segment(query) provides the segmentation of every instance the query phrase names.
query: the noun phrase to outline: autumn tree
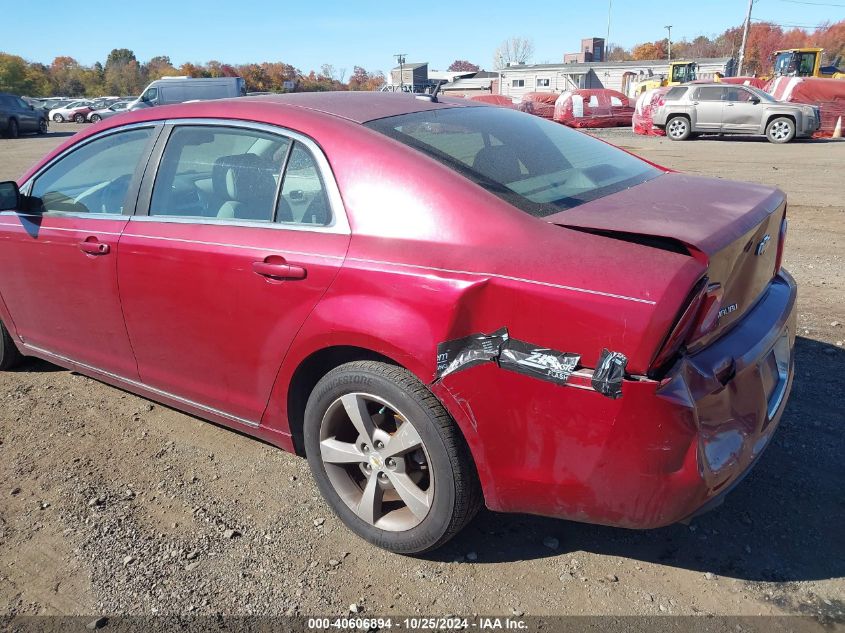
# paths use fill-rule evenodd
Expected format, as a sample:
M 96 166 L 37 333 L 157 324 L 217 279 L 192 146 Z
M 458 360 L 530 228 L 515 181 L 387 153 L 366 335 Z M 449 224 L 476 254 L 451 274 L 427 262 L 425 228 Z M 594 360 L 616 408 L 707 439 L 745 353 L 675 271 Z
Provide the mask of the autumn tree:
M 46 94 L 50 91 L 50 82 L 45 67 L 39 64 L 30 65 L 21 57 L 0 52 L 0 92 L 11 92 L 17 94 L 24 94 L 36 96 Z
M 151 58 L 147 63 L 142 66 L 142 74 L 146 83 L 168 76 L 176 76 L 178 72 L 170 60 L 169 56 L 163 55 Z
M 502 69 L 508 66 L 508 64 L 520 64 L 530 62 L 534 54 L 534 45 L 532 40 L 521 37 L 513 37 L 501 43 L 494 53 L 494 66 L 498 69 Z
M 665 47 L 666 40 L 662 40 L 660 41 L 643 43 L 633 47 L 632 52 L 632 59 L 639 61 L 665 59 L 667 58 L 667 51 Z
M 113 95 L 124 95 L 137 94 L 143 88 L 142 83 L 141 68 L 135 56 L 134 52 L 125 48 L 120 49 L 113 49 L 108 56 L 104 68 L 103 86 L 106 92 Z
M 451 72 L 478 72 L 480 69 L 480 67 L 466 60 L 456 60 L 446 69 Z
M 54 59 L 50 67 L 50 73 L 52 89 L 52 93 L 64 96 L 79 96 L 84 94 L 85 87 L 80 77 L 81 72 L 81 68 L 79 64 L 74 58 L 67 56 L 59 56 Z
M 374 91 L 379 89 L 385 82 L 385 77 L 382 71 L 369 72 L 361 66 L 355 66 L 348 82 L 348 89 L 355 91 Z
M 631 51 L 619 46 L 614 46 L 608 49 L 607 56 L 608 61 L 616 62 L 619 61 L 628 61 L 632 59 Z

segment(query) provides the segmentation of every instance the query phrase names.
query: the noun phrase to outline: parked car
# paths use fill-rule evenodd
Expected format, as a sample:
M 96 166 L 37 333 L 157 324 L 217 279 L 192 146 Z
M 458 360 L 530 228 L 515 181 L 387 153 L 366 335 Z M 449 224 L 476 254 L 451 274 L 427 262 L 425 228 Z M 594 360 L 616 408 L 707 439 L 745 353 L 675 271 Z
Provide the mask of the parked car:
M 0 131 L 10 138 L 17 138 L 20 133 L 33 132 L 43 134 L 47 132 L 48 127 L 47 118 L 43 111 L 24 101 L 21 97 L 6 93 L 0 93 Z
M 502 107 L 511 108 L 511 109 L 515 107 L 511 98 L 503 95 L 485 94 L 480 94 L 476 95 L 465 96 L 465 98 L 472 100 Z
M 756 462 L 778 427 L 792 383 L 797 285 L 783 267 L 786 197 L 776 188 L 673 173 L 557 123 L 469 100 L 351 91 L 233 99 L 148 109 L 109 119 L 70 138 L 19 180 L 0 184 L 0 321 L 0 368 L 10 368 L 32 355 L 305 455 L 325 500 L 353 532 L 388 551 L 417 553 L 440 546 L 467 523 L 482 503 L 495 511 L 531 513 L 631 528 L 651 528 L 675 523 L 718 503 Z
M 87 118 L 89 122 L 95 123 L 101 120 L 127 111 L 130 101 L 118 101 L 108 107 L 92 111 L 88 113 Z
M 516 109 L 523 112 L 551 120 L 554 116 L 555 104 L 558 97 L 558 93 L 546 92 L 529 92 L 522 95 L 521 99 L 515 105 Z
M 60 106 L 50 111 L 49 116 L 50 120 L 57 122 L 72 121 L 75 111 L 89 106 L 91 101 L 83 100 L 78 100 Z
M 25 103 L 32 106 L 36 110 L 40 110 L 44 112 L 45 117 L 48 117 L 50 108 L 49 108 L 44 100 L 35 98 L 27 97 L 23 96 L 22 98 Z
M 787 143 L 797 137 L 810 137 L 819 128 L 820 114 L 817 106 L 780 102 L 762 90 L 749 86 L 713 84 L 692 84 L 674 87 L 666 93 L 660 105 L 654 110 L 653 119 L 655 126 L 665 130 L 666 135 L 673 140 L 687 140 L 691 135 L 703 133 L 763 135 L 772 143 Z
M 88 120 L 88 116 L 93 110 L 92 105 L 86 105 L 86 106 L 70 110 L 69 109 L 67 118 L 79 124 L 84 123 Z
M 634 110 L 634 101 L 618 91 L 606 89 L 580 89 L 565 91 L 558 96 L 554 108 L 554 120 L 571 127 L 582 128 L 592 128 L 626 126 L 631 126 Z
M 246 88 L 245 81 L 239 77 L 199 78 L 172 77 L 154 81 L 147 87 L 139 98 L 129 106 L 130 111 L 149 107 L 181 103 L 189 101 L 219 99 L 231 97 L 246 96 Z

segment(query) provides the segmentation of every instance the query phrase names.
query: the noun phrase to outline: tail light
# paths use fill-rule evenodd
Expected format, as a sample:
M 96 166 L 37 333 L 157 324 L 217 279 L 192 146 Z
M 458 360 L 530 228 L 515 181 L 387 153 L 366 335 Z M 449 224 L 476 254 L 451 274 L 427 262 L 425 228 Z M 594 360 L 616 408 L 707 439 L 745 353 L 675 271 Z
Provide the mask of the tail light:
M 774 270 L 774 274 L 777 274 L 781 269 L 788 224 L 786 216 L 786 211 L 785 213 L 780 226 L 779 237 Z
M 709 284 L 706 276 L 698 282 L 690 294 L 682 311 L 651 364 L 650 374 L 659 373 L 677 354 L 684 347 L 713 331 L 717 327 L 722 300 L 722 287 L 719 283 Z

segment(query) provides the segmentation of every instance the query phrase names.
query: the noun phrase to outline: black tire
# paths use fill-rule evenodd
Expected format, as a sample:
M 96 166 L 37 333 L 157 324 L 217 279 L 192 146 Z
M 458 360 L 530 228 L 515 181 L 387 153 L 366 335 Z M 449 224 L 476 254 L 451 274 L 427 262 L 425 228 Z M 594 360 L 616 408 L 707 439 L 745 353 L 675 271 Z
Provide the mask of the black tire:
M 93 123 L 96 123 L 100 121 L 101 120 L 101 116 L 96 114 L 92 114 L 90 117 L 90 121 Z
M 48 122 L 46 118 L 39 119 L 39 122 L 37 134 L 43 135 L 48 132 Z
M 81 114 L 76 114 L 74 117 L 74 122 L 78 124 L 81 124 L 85 122 L 85 116 Z
M 64 119 L 63 115 L 56 113 L 53 117 L 53 121 L 59 123 L 65 122 L 64 121 Z
M 396 553 L 412 555 L 436 549 L 456 535 L 476 514 L 482 504 L 482 495 L 472 456 L 456 424 L 434 395 L 410 372 L 402 368 L 375 361 L 356 361 L 339 366 L 325 375 L 314 388 L 307 402 L 304 423 L 304 441 L 309 464 L 321 493 L 337 516 L 356 534 L 374 545 Z M 332 405 L 343 395 L 366 393 L 391 403 L 409 420 L 421 439 L 435 485 L 428 513 L 417 525 L 401 532 L 379 528 L 363 519 L 342 499 L 328 475 L 321 454 L 320 434 L 324 418 Z
M 687 140 L 691 134 L 691 125 L 690 121 L 686 116 L 680 115 L 675 115 L 668 119 L 665 126 L 666 135 L 673 141 L 680 141 Z
M 8 138 L 14 139 L 18 138 L 19 134 L 19 128 L 18 123 L 16 119 L 9 119 L 7 126 L 6 134 Z
M 790 142 L 795 138 L 796 130 L 794 121 L 787 117 L 777 117 L 768 122 L 766 129 L 766 136 L 770 143 L 781 144 Z
M 0 322 L 0 371 L 4 371 L 12 369 L 21 364 L 23 357 L 11 337 L 11 336 L 2 322 Z

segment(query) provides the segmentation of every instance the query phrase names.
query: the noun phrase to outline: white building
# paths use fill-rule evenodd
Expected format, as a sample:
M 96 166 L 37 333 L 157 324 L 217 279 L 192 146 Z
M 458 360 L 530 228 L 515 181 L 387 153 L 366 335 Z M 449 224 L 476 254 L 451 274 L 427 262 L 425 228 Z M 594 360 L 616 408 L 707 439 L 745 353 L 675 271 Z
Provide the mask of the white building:
M 629 85 L 633 82 L 655 76 L 660 77 L 668 74 L 669 62 L 665 60 L 537 64 L 520 64 L 510 65 L 500 71 L 499 94 L 518 99 L 528 92 L 551 92 L 560 93 L 566 90 L 578 89 L 605 88 L 619 91 L 627 94 Z M 735 63 L 734 58 L 707 58 L 692 60 L 698 64 L 697 74 L 700 79 L 710 79 L 718 72 L 724 76 L 733 76 Z

